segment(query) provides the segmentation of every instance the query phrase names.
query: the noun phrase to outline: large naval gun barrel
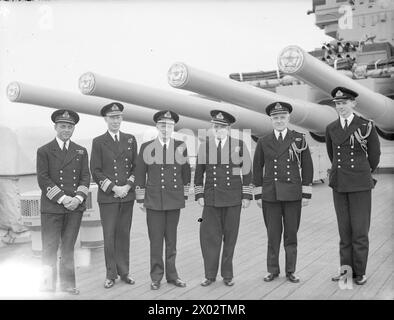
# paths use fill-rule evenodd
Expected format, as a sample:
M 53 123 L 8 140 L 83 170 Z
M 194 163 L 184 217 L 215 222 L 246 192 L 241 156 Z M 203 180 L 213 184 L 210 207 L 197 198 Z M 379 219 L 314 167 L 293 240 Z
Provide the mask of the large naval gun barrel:
M 193 118 L 209 121 L 211 120 L 210 111 L 214 109 L 218 109 L 229 112 L 235 116 L 237 120 L 232 127 L 235 129 L 250 129 L 252 134 L 256 136 L 261 136 L 266 134 L 272 130 L 272 126 L 269 119 L 259 113 L 237 106 L 197 97 L 172 92 L 111 78 L 91 72 L 88 72 L 80 76 L 79 83 L 80 91 L 84 94 L 108 98 L 135 104 L 154 109 L 170 109 L 182 115 L 186 115 Z
M 112 100 L 95 97 L 88 97 L 80 94 L 52 89 L 24 83 L 18 82 L 11 82 L 7 88 L 7 95 L 10 101 L 15 102 L 24 103 L 52 108 L 58 109 L 65 108 L 78 112 L 98 116 L 100 116 L 100 111 L 103 106 L 111 102 Z M 123 117 L 125 121 L 149 125 L 153 125 L 153 120 L 154 110 L 131 104 L 124 104 Z M 187 128 L 196 131 L 202 128 L 209 128 L 211 123 L 182 116 L 177 124 L 175 129 Z
M 325 129 L 328 123 L 337 118 L 336 112 L 331 108 L 303 100 L 288 98 L 266 90 L 256 88 L 247 84 L 218 76 L 191 67 L 183 63 L 178 62 L 172 65 L 168 72 L 168 80 L 170 85 L 177 88 L 188 90 L 205 95 L 214 97 L 221 100 L 241 106 L 250 110 L 265 114 L 265 107 L 269 104 L 276 101 L 282 101 L 290 103 L 293 107 L 293 112 L 290 120 L 291 124 L 299 126 L 319 136 L 324 136 Z
M 296 77 L 315 87 L 317 87 L 328 94 L 336 87 L 340 86 L 348 88 L 360 94 L 356 99 L 357 103 L 355 110 L 367 118 L 373 120 L 382 131 L 389 133 L 394 133 L 394 100 L 373 91 L 364 86 L 334 69 L 306 52 L 301 48 L 295 45 L 286 47 L 282 50 L 278 57 L 278 65 L 280 70 L 285 73 Z

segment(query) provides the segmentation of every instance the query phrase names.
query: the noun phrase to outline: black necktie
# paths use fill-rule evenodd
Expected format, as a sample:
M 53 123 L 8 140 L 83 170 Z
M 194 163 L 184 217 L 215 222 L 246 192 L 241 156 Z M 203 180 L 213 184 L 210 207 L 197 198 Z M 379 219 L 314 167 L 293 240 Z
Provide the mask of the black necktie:
M 166 164 L 166 158 L 167 144 L 164 144 L 163 147 L 163 164 Z
M 217 163 L 220 164 L 221 162 L 221 150 L 222 152 L 221 148 L 222 150 L 221 145 L 222 141 L 220 139 L 219 142 L 217 149 Z
M 62 151 L 65 155 L 67 152 L 66 143 L 64 140 L 63 145 Z
M 348 121 L 346 118 L 345 121 L 344 130 L 347 131 L 348 127 Z
M 283 142 L 282 132 L 279 132 L 278 142 L 279 140 L 279 142 Z
M 115 135 L 115 144 L 118 152 L 119 152 L 120 146 L 119 141 L 116 133 Z

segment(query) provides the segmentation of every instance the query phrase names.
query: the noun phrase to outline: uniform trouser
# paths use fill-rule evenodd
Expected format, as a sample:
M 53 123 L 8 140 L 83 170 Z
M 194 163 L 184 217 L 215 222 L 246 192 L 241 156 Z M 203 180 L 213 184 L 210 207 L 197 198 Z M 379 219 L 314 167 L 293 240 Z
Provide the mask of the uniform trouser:
M 296 201 L 281 201 L 273 202 L 263 201 L 263 207 L 262 205 L 264 220 L 267 230 L 268 241 L 267 258 L 267 269 L 269 273 L 280 274 L 279 259 L 279 253 L 282 234 L 282 229 L 284 233 L 285 265 L 286 273 L 290 273 L 295 272 L 296 268 L 297 252 L 297 233 L 299 228 L 301 215 L 301 200 Z
M 57 253 L 60 244 L 59 271 L 60 285 L 61 289 L 74 288 L 76 284 L 74 262 L 74 248 L 80 227 L 82 216 L 82 212 L 78 211 L 63 214 L 41 213 L 41 220 L 42 244 L 43 247 L 42 256 L 43 265 L 50 267 L 52 274 L 52 287 L 47 289 L 56 290 L 57 274 Z
M 365 191 L 344 193 L 333 191 L 333 197 L 337 218 L 340 241 L 340 263 L 342 267 L 346 265 L 351 267 L 354 275 L 365 275 L 367 263 L 369 247 L 369 243 L 368 234 L 370 225 L 371 211 L 371 190 Z
M 221 277 L 228 279 L 233 279 L 233 266 L 232 262 L 239 229 L 240 219 L 241 205 L 226 207 L 215 207 L 205 205 L 202 214 L 202 221 L 200 225 L 200 243 L 204 261 L 205 277 L 208 279 L 214 279 L 217 277 L 221 247 L 223 241 L 223 249 L 221 263 Z
M 100 216 L 103 229 L 105 262 L 106 266 L 106 279 L 116 279 L 118 275 L 125 278 L 129 273 L 129 261 L 130 239 L 130 231 L 132 222 L 132 218 L 134 201 L 128 201 L 130 202 L 116 203 L 103 203 L 99 204 L 100 210 Z
M 169 281 L 178 279 L 178 275 L 175 264 L 176 258 L 177 229 L 180 213 L 180 209 L 164 211 L 160 211 L 149 209 L 147 209 L 147 223 L 150 242 L 150 274 L 152 281 L 161 281 L 164 274 L 163 251 L 163 243 L 165 239 L 165 266 L 166 280 Z

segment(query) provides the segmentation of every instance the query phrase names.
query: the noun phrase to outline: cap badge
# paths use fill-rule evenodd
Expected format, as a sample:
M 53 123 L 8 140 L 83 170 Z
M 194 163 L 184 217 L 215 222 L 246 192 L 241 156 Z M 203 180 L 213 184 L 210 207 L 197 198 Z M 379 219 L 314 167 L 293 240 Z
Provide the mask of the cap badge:
M 224 119 L 224 117 L 222 113 L 220 111 L 216 116 L 217 119 L 222 120 Z
M 164 115 L 165 118 L 167 118 L 171 119 L 171 114 L 168 110 Z
M 339 90 L 338 89 L 336 96 L 339 97 L 343 96 L 343 92 Z
M 279 110 L 283 108 L 282 107 L 279 103 L 277 103 L 274 108 L 275 110 Z
M 70 116 L 68 112 L 66 111 L 65 111 L 62 116 L 62 117 L 66 118 L 70 118 Z
M 114 104 L 111 108 L 112 111 L 119 111 L 119 107 L 118 106 Z

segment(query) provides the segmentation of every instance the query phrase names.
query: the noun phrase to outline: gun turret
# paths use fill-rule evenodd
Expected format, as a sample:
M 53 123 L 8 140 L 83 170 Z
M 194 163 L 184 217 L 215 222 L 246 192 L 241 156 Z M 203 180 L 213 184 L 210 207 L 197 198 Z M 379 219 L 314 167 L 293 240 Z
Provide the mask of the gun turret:
M 320 136 L 324 136 L 326 125 L 337 118 L 337 114 L 332 108 L 299 99 L 293 99 L 285 97 L 267 90 L 257 88 L 244 83 L 220 77 L 191 67 L 183 63 L 175 63 L 169 68 L 168 77 L 170 85 L 176 88 L 180 88 L 216 98 L 231 103 L 238 105 L 265 115 L 265 107 L 269 104 L 276 101 L 282 101 L 290 103 L 293 107 L 293 112 L 290 120 L 291 124 L 302 127 L 316 135 Z
M 357 103 L 355 110 L 365 117 L 374 121 L 383 134 L 386 133 L 390 134 L 394 133 L 394 101 L 382 94 L 373 91 L 360 83 L 337 71 L 323 62 L 309 54 L 301 48 L 297 46 L 288 46 L 281 51 L 278 58 L 278 66 L 280 70 L 286 74 L 291 75 L 311 85 L 320 89 L 329 95 L 335 87 L 341 86 L 348 88 L 360 94 L 356 99 Z
M 82 75 L 79 80 L 79 85 L 80 91 L 84 94 L 108 98 L 140 105 L 152 109 L 170 109 L 182 115 L 206 121 L 211 121 L 210 111 L 214 109 L 218 109 L 226 111 L 234 115 L 237 120 L 232 127 L 235 129 L 251 129 L 253 135 L 258 136 L 264 135 L 272 130 L 272 126 L 270 120 L 259 113 L 239 107 L 234 105 L 222 103 L 216 101 L 195 97 L 167 91 L 138 84 L 111 78 L 91 72 L 89 72 Z
M 52 89 L 19 82 L 11 82 L 7 88 L 7 95 L 10 101 L 15 102 L 24 103 L 52 108 L 58 109 L 65 108 L 70 109 L 74 111 L 97 116 L 101 116 L 100 113 L 102 106 L 111 102 L 112 100 L 95 97 L 89 97 L 70 92 Z M 123 112 L 123 120 L 148 125 L 153 125 L 153 120 L 154 110 L 126 103 Z M 210 128 L 210 123 L 203 121 L 194 119 L 187 117 L 180 117 L 179 121 L 175 129 L 187 128 L 196 131 L 201 128 Z

